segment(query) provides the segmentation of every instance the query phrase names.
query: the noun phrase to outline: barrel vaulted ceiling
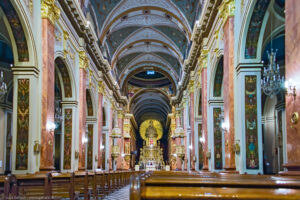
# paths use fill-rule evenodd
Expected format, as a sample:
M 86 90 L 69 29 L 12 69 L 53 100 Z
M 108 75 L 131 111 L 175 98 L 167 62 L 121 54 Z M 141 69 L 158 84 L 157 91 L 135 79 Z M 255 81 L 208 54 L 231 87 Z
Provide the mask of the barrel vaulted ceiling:
M 196 19 L 200 14 L 201 0 L 92 0 L 86 1 L 86 12 L 88 17 L 95 29 L 99 38 L 99 44 L 104 55 L 111 65 L 112 73 L 117 79 L 124 95 L 127 95 L 128 90 L 127 85 L 132 84 L 140 87 L 149 88 L 149 84 L 156 85 L 163 85 L 167 83 L 173 84 L 173 91 L 176 92 L 176 86 L 182 73 L 182 69 L 184 60 L 187 55 L 193 28 Z M 151 83 L 148 77 L 141 77 L 141 73 L 144 76 L 147 69 L 151 69 L 161 74 L 164 78 L 158 81 L 156 76 Z M 165 108 L 158 108 L 163 104 L 157 103 L 157 108 L 161 113 L 165 113 Z M 151 101 L 144 101 L 149 103 Z

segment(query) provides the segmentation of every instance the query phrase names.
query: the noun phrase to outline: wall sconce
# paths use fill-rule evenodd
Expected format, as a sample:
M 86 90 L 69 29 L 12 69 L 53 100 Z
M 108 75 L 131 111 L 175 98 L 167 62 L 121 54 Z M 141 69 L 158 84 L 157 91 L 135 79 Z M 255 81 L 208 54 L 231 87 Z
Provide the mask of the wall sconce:
M 88 138 L 85 136 L 83 136 L 82 139 L 82 143 L 84 144 L 88 143 Z
M 291 128 L 295 128 L 296 127 L 292 126 L 297 124 L 299 120 L 299 116 L 298 112 L 293 112 L 291 116 L 291 122 L 292 124 Z
M 240 147 L 239 143 L 235 143 L 234 148 L 234 152 L 238 154 L 240 153 Z
M 209 160 L 211 157 L 211 152 L 209 151 L 207 153 L 206 151 L 206 156 Z
M 34 154 L 39 154 L 41 149 L 41 144 L 38 143 L 40 142 L 36 140 L 35 142 L 34 140 L 34 148 L 33 146 L 34 150 Z
M 104 145 L 101 145 L 100 148 L 100 150 L 103 150 L 105 148 Z
M 294 79 L 290 79 L 287 81 L 285 81 L 285 94 L 289 96 L 293 96 L 294 98 L 295 99 L 297 95 L 296 90 L 296 85 L 294 81 L 292 80 Z
M 46 127 L 47 130 L 51 132 L 55 132 L 54 131 L 56 127 L 55 123 L 51 122 L 47 122 Z
M 193 148 L 193 146 L 191 145 L 189 145 L 189 149 L 192 150 Z
M 222 122 L 221 127 L 224 132 L 227 132 L 228 127 L 226 123 L 224 122 Z
M 78 159 L 79 157 L 79 151 L 77 149 L 75 152 L 75 159 Z

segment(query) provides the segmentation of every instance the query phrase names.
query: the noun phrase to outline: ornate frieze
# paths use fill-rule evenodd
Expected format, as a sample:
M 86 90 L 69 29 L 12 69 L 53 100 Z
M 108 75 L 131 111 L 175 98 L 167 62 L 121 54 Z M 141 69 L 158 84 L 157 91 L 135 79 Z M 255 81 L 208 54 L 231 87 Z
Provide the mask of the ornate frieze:
M 257 78 L 255 75 L 249 75 L 245 76 L 245 125 L 246 131 L 245 129 L 246 145 L 246 168 L 249 169 L 259 169 L 259 165 L 258 144 L 257 113 L 257 90 L 256 86 Z
M 223 159 L 222 143 L 222 139 L 221 120 L 220 116 L 221 112 L 221 107 L 216 107 L 214 108 L 213 109 L 213 119 L 214 143 L 214 165 L 215 169 L 219 170 L 223 169 L 223 162 L 222 157 Z
M 89 124 L 87 125 L 88 131 L 87 139 L 88 137 L 87 146 L 87 169 L 89 170 L 93 169 L 93 124 Z
M 233 16 L 234 16 L 235 12 L 235 0 L 223 0 L 221 6 L 220 4 L 219 10 L 220 18 L 224 19 L 223 20 L 223 23 L 224 25 L 228 17 Z
M 65 109 L 64 118 L 64 154 L 63 165 L 63 169 L 71 169 L 71 164 L 72 140 L 72 109 Z
M 29 108 L 29 96 L 30 80 L 28 79 L 18 79 L 18 84 L 17 111 L 17 123 L 16 144 L 16 170 L 27 170 L 28 168 L 28 155 L 29 135 L 29 115 L 30 117 Z

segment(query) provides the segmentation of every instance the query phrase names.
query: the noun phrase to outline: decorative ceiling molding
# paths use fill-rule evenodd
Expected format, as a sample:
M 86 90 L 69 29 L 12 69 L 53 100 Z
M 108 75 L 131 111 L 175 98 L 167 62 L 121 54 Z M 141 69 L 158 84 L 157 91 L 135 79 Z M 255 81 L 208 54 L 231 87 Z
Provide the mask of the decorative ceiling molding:
M 147 28 L 142 28 L 138 30 L 131 34 L 128 38 L 123 41 L 116 51 L 112 57 L 112 68 L 114 68 L 115 61 L 119 54 L 123 51 L 127 49 L 128 47 L 140 42 L 152 42 L 150 41 L 161 43 L 168 46 L 174 51 L 175 51 L 178 56 L 181 55 L 180 57 L 182 57 L 180 50 L 177 46 L 170 38 L 154 28 L 146 27 Z
M 173 50 L 165 47 L 161 45 L 156 45 L 151 43 L 149 44 L 141 43 L 137 45 L 135 45 L 131 48 L 127 50 L 122 52 L 118 57 L 118 59 L 122 59 L 121 58 L 130 54 L 140 52 L 147 53 L 162 52 L 169 55 L 174 57 L 178 56 Z M 180 58 L 181 61 L 184 58 Z
M 106 19 L 100 31 L 101 35 L 100 36 L 100 41 L 103 41 L 105 35 L 109 29 L 117 20 L 131 12 L 139 10 L 143 11 L 144 10 L 158 10 L 166 13 L 175 18 L 179 21 L 186 31 L 187 33 L 191 33 L 192 31 L 188 21 L 185 17 L 185 16 L 173 3 L 168 0 L 163 1 L 161 0 L 124 0 L 114 8 L 106 18 Z

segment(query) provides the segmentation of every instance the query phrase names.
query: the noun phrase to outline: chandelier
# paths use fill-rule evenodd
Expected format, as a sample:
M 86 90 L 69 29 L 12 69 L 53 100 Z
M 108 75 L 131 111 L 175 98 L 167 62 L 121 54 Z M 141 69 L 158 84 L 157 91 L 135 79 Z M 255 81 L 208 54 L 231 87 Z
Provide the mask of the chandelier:
M 5 82 L 4 83 L 3 71 L 1 71 L 0 80 L 0 97 L 3 97 L 7 92 L 7 86 Z
M 280 75 L 280 71 L 279 64 L 277 64 L 276 56 L 277 50 L 275 51 L 274 52 L 272 48 L 271 51 L 272 52 L 267 51 L 269 63 L 267 67 L 264 68 L 263 75 L 263 79 L 261 80 L 261 84 L 263 92 L 268 96 L 272 97 L 271 98 L 276 95 L 280 92 L 284 84 L 284 76 L 282 76 Z

